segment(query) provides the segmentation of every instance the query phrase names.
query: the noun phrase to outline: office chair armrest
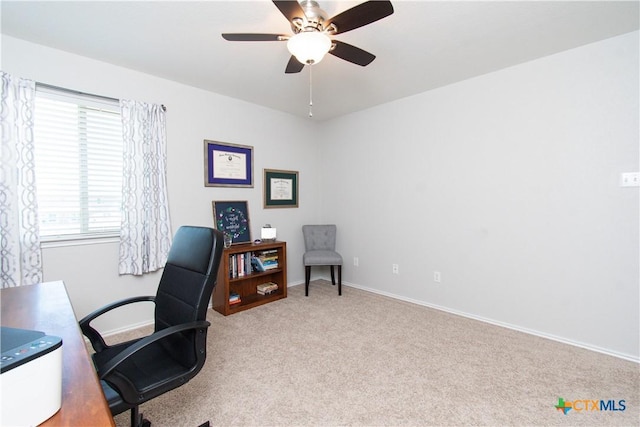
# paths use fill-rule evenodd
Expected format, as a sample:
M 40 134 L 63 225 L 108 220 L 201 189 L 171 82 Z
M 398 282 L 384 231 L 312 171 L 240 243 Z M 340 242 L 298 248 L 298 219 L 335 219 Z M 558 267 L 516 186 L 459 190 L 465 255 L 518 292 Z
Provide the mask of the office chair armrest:
M 130 356 L 153 343 L 169 336 L 186 330 L 195 329 L 207 328 L 210 326 L 210 322 L 206 321 L 195 321 L 187 323 L 173 326 L 161 330 L 138 341 L 134 344 L 128 347 L 114 357 L 97 372 L 99 379 L 102 380 Z
M 106 305 L 98 309 L 87 315 L 78 322 L 83 334 L 90 340 L 92 346 L 97 353 L 108 347 L 101 335 L 97 330 L 90 326 L 90 322 L 96 318 L 114 309 L 128 304 L 140 302 L 155 302 L 155 296 L 137 296 L 116 301 Z

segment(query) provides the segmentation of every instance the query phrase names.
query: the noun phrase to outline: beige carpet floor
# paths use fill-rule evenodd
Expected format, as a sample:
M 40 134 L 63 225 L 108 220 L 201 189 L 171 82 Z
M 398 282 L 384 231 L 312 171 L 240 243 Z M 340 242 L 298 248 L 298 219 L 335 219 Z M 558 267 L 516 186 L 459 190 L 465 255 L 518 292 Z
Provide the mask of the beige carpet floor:
M 198 376 L 182 387 L 142 405 L 141 410 L 154 426 L 198 426 L 207 421 L 213 426 L 377 426 L 550 425 L 629 426 L 640 425 L 640 365 L 620 359 L 344 286 L 341 298 L 328 281 L 312 282 L 309 298 L 304 296 L 304 286 L 290 287 L 288 298 L 227 317 L 210 310 L 207 362 Z M 569 411 L 566 415 L 555 408 L 560 397 L 567 401 L 588 400 L 615 400 L 617 409 L 624 399 L 625 411 Z M 129 425 L 129 413 L 115 417 L 117 426 Z

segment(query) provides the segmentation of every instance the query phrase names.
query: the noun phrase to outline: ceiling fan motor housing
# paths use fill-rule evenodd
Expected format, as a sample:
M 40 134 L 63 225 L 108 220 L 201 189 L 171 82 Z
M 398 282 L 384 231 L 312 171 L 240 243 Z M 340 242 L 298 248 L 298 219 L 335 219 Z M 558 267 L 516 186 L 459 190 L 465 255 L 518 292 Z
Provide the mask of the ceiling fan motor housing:
M 303 0 L 300 4 L 304 12 L 305 16 L 292 19 L 291 24 L 292 30 L 296 33 L 307 31 L 317 31 L 321 32 L 325 30 L 324 23 L 328 17 L 327 13 L 319 7 L 319 4 L 314 0 Z

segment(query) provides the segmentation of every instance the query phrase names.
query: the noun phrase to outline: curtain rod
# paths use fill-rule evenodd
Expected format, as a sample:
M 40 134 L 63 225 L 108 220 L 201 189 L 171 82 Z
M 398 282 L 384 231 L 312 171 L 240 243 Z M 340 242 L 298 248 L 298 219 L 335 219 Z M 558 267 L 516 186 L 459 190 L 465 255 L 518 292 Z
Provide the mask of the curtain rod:
M 110 101 L 117 102 L 119 103 L 120 99 L 99 95 L 93 94 L 75 90 L 70 89 L 48 84 L 37 82 L 36 81 L 36 85 L 48 89 L 62 91 L 69 92 L 73 93 L 77 95 L 87 96 Z M 166 112 L 166 106 L 162 104 L 161 107 Z

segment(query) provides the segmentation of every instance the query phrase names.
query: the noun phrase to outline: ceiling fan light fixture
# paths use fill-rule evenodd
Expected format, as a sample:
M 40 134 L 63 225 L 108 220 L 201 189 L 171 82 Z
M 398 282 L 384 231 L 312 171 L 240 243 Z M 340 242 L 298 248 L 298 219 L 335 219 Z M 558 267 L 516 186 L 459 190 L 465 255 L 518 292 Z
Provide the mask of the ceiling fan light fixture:
M 316 31 L 304 31 L 296 34 L 289 39 L 287 43 L 287 47 L 290 53 L 295 56 L 297 60 L 303 64 L 317 64 L 322 60 L 325 54 L 329 52 L 332 43 L 330 38 L 324 33 Z

